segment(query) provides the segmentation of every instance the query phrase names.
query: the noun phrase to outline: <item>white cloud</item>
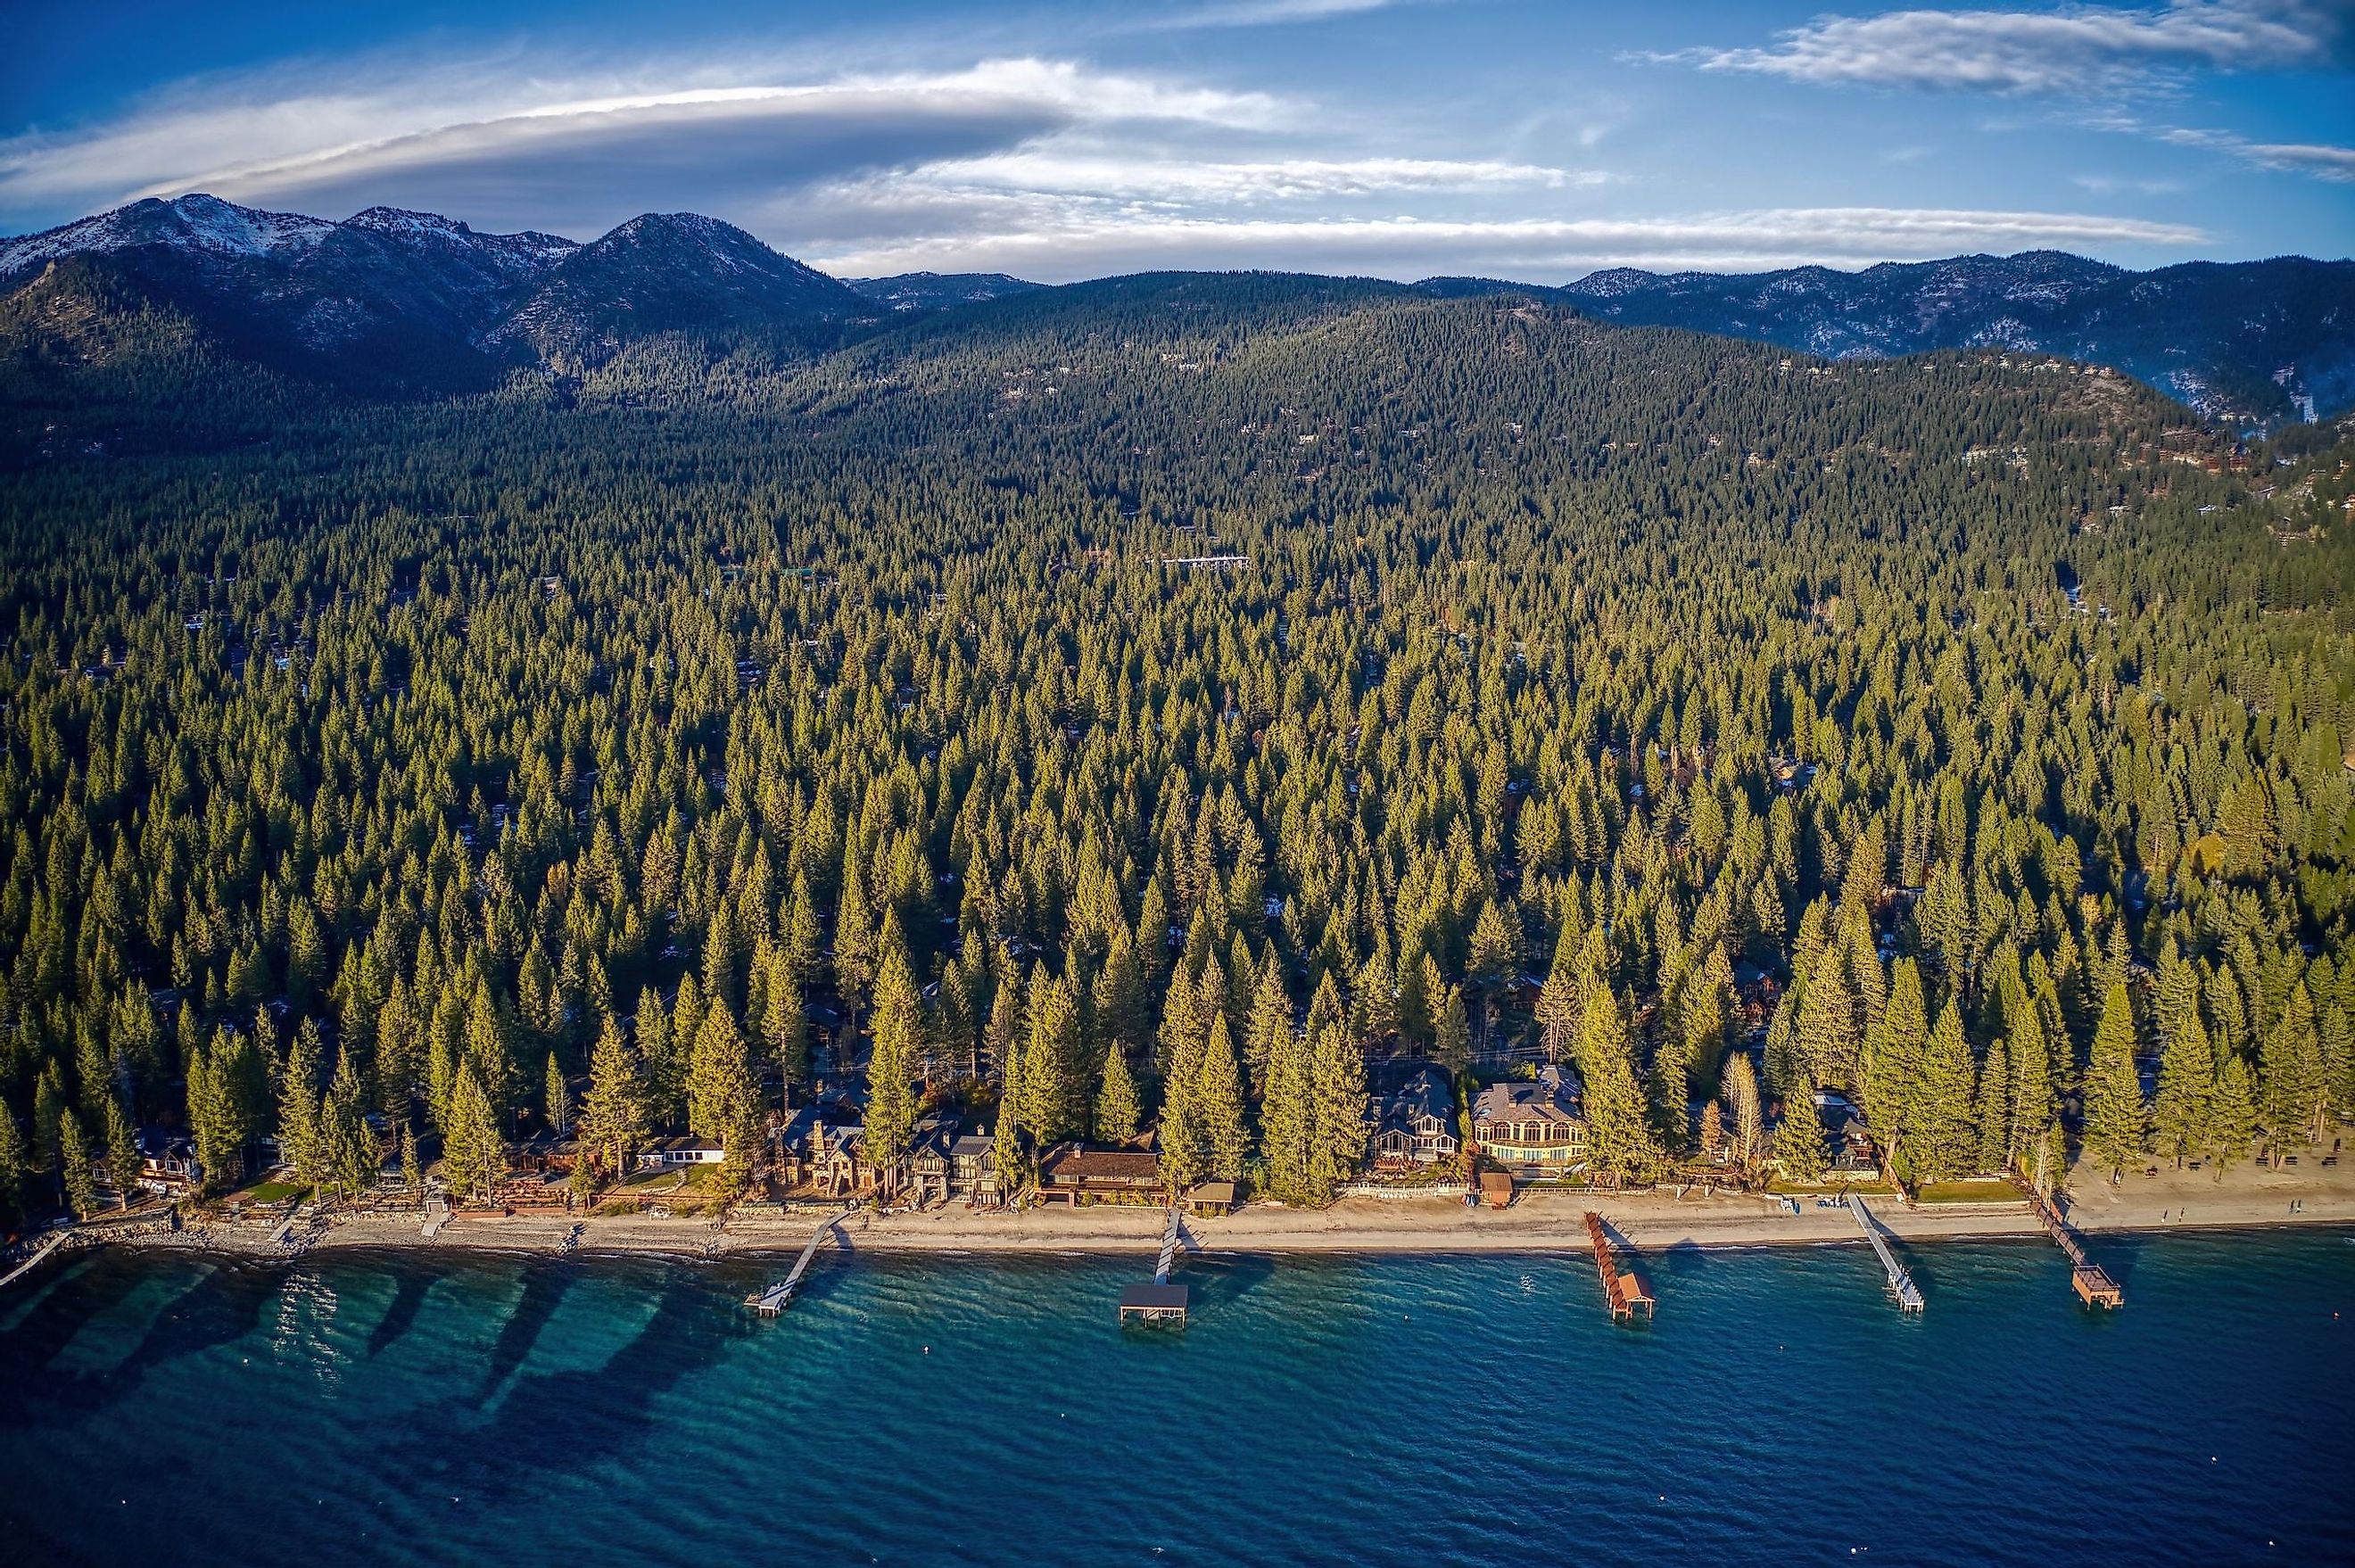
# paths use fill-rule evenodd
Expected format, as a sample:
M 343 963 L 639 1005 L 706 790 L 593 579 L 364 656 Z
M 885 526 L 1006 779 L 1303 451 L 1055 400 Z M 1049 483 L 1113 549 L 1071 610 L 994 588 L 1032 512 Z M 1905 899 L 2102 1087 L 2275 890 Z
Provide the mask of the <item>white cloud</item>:
M 2190 225 L 2070 214 L 1868 208 L 1762 210 L 1637 219 L 1423 219 L 1402 217 L 1358 219 L 1200 218 L 1125 210 L 1094 199 L 1061 202 L 1023 196 L 961 212 L 963 219 L 997 223 L 954 234 L 916 230 L 904 240 L 820 251 L 816 263 L 846 276 L 913 271 L 1002 270 L 1050 282 L 1157 268 L 1281 267 L 1412 277 L 1436 272 L 1501 272 L 1532 282 L 1567 280 L 1600 267 L 1627 265 L 1655 269 L 1759 270 L 1811 263 L 1854 267 L 1882 260 L 1941 257 L 1958 251 L 2198 245 L 2208 236 Z
M 2215 150 L 2250 165 L 2273 171 L 2302 174 L 2336 183 L 2355 183 L 2355 148 L 2322 144 L 2291 144 L 2257 142 L 2232 133 L 2201 129 L 2172 128 L 2158 132 L 2159 139 L 2172 144 Z
M 1397 0 L 1216 0 L 1211 4 L 1144 18 L 1130 24 L 1128 31 L 1160 31 L 1273 26 L 1314 22 L 1388 8 Z
M 1067 127 L 1163 124 L 1271 132 L 1291 123 L 1295 108 L 1265 93 L 1231 91 L 1052 60 L 1013 58 L 932 74 L 842 74 L 817 80 L 760 80 L 761 65 L 649 67 L 640 80 L 534 80 L 479 61 L 435 67 L 359 91 L 333 91 L 293 81 L 218 84 L 163 100 L 118 122 L 69 133 L 29 133 L 0 142 L 0 209 L 99 207 L 138 197 L 204 189 L 243 202 L 304 204 L 333 214 L 378 202 L 439 208 L 477 222 L 595 230 L 651 207 L 734 207 L 817 180 L 1017 148 Z
M 2048 92 L 2143 80 L 2190 69 L 2245 70 L 2315 65 L 2328 59 L 2340 29 L 2339 5 L 2298 0 L 2176 0 L 2153 9 L 2074 4 L 2057 9 L 1901 10 L 1863 16 L 1828 16 L 1781 34 L 1771 47 L 1700 48 L 1655 58 L 1715 70 L 1765 74 L 1814 84 L 1850 83 L 2012 92 Z
M 1600 171 L 1574 171 L 1505 161 L 1381 157 L 1342 159 L 1303 158 L 1232 162 L 1039 150 L 1007 153 L 934 164 L 912 172 L 908 179 L 944 189 L 965 187 L 1120 197 L 1156 202 L 1208 201 L 1236 204 L 1327 199 L 1402 192 L 1457 193 L 1519 187 L 1557 189 L 1607 184 L 1614 176 Z

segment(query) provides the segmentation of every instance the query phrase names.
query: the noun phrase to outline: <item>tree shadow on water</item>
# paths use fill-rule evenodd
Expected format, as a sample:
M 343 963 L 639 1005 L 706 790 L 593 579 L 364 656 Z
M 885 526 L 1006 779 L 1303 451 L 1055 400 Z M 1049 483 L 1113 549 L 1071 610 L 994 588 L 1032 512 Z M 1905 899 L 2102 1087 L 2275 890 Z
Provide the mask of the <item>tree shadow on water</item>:
M 372 1359 L 402 1338 L 413 1325 L 435 1280 L 433 1276 L 421 1270 L 403 1269 L 395 1275 L 395 1293 L 383 1317 L 371 1330 L 366 1349 Z
M 111 1370 L 87 1373 L 55 1371 L 40 1364 L 9 1363 L 14 1348 L 0 1349 L 0 1381 L 23 1392 L 20 1404 L 0 1400 L 0 1422 L 43 1402 L 53 1410 L 84 1415 L 109 1408 L 134 1392 L 151 1372 L 193 1355 L 237 1342 L 257 1331 L 284 1283 L 285 1270 L 278 1265 L 233 1264 L 223 1266 L 160 1313 L 131 1353 Z M 81 1295 L 66 1306 L 75 1328 L 137 1285 L 143 1276 L 139 1270 L 125 1268 L 121 1281 L 107 1280 L 99 1296 Z
M 526 1268 L 522 1294 L 505 1322 L 488 1357 L 476 1396 L 476 1404 L 485 1404 L 506 1379 L 521 1366 L 541 1332 L 579 1278 L 578 1271 L 567 1264 L 546 1264 Z
M 544 1447 L 551 1434 L 561 1433 L 568 1453 L 621 1455 L 656 1427 L 655 1406 L 683 1378 L 718 1360 L 730 1342 L 749 1330 L 734 1302 L 692 1280 L 679 1277 L 662 1285 L 659 1306 L 644 1328 L 599 1369 L 563 1371 L 519 1377 L 486 1423 L 474 1424 L 472 1405 L 448 1404 L 420 1415 L 391 1445 L 385 1473 L 412 1475 L 421 1487 L 463 1480 L 476 1494 L 516 1495 L 543 1485 L 546 1477 L 530 1463 L 504 1464 L 496 1456 L 534 1453 Z

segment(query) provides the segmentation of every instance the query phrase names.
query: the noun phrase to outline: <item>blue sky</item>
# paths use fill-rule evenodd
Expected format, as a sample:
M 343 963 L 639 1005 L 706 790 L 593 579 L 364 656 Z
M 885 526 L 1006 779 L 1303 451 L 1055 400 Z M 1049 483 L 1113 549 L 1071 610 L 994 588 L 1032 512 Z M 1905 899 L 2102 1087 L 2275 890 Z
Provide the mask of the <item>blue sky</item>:
M 1604 265 L 1730 270 L 2058 247 L 2131 265 L 2355 249 L 2355 0 L 2213 0 L 1825 9 L 1818 4 L 1589 5 L 1561 0 L 1173 0 L 1159 5 L 904 4 L 188 5 L 16 5 L 0 66 L 0 232 L 28 232 L 139 197 L 205 190 L 245 203 L 337 219 L 376 203 L 440 211 L 490 229 L 536 229 L 586 239 L 643 210 L 698 210 L 741 225 L 784 251 L 842 274 L 992 269 L 1052 281 L 1155 267 L 1279 267 L 1412 277 L 1455 272 L 1560 282 Z

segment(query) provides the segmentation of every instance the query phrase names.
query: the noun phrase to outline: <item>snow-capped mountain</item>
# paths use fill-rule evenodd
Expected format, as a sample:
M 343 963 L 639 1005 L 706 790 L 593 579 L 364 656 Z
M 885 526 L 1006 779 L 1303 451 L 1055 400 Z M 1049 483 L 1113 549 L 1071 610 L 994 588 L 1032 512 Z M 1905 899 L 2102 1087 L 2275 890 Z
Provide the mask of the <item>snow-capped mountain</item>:
M 251 259 L 306 250 L 338 226 L 319 219 L 245 208 L 202 193 L 166 201 L 151 197 L 37 234 L 0 240 L 0 287 L 5 287 L 53 261 L 78 254 L 112 254 L 138 248 L 159 247 L 206 259 Z
M 2253 421 L 2326 416 L 2355 405 L 2355 263 L 2291 257 L 2243 263 L 2189 263 L 2142 273 L 2059 251 L 2029 251 L 2007 257 L 1974 255 L 1921 263 L 1887 263 L 1848 273 L 1817 266 L 1756 274 L 1654 273 L 1630 269 L 1603 271 L 1548 293 L 1601 319 L 1636 325 L 1668 325 L 1760 339 L 1833 358 L 1882 357 L 1945 348 L 1998 347 L 2113 364 L 2215 418 Z M 1470 280 L 1432 280 L 1434 292 L 1464 293 Z
M 646 214 L 626 222 L 549 267 L 536 289 L 483 336 L 485 347 L 527 350 L 542 359 L 598 357 L 633 338 L 670 331 L 703 331 L 776 326 L 797 328 L 840 322 L 867 313 L 868 305 L 842 283 L 771 249 L 741 229 L 696 214 Z
M 698 215 L 644 215 L 586 246 L 552 234 L 487 234 L 440 215 L 375 207 L 341 222 L 251 209 L 197 194 L 167 201 L 148 199 L 37 235 L 0 241 L 0 295 L 80 291 L 116 311 L 127 297 L 176 314 L 230 355 L 336 380 L 448 386 L 488 383 L 519 360 L 591 364 L 635 338 L 666 332 L 762 330 L 793 338 L 873 311 L 840 283 L 779 254 L 739 229 Z M 18 310 L 20 321 L 86 320 L 88 308 Z
M 866 300 L 897 312 L 926 311 L 988 301 L 1040 289 L 1043 285 L 1003 273 L 941 273 L 919 272 L 885 277 L 847 279 L 847 285 Z

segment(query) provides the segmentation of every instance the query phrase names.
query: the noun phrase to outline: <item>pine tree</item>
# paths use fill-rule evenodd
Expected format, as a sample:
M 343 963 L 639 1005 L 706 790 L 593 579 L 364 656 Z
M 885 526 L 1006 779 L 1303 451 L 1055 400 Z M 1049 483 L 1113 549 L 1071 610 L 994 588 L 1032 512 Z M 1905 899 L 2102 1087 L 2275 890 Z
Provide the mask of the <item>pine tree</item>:
M 1063 979 L 1034 967 L 1028 988 L 1028 1031 L 1024 1046 L 1024 1126 L 1042 1147 L 1078 1136 L 1084 1129 L 1089 1104 L 1078 1068 L 1082 1040 L 1078 1012 L 1071 986 Z
M 2278 1152 L 2316 1141 L 2321 1133 L 2328 1098 L 2313 1004 L 2307 987 L 2301 981 L 2292 988 L 2274 1026 L 2266 1031 L 2259 1068 L 2263 1109 L 2269 1149 Z
M 60 1173 L 69 1205 L 75 1219 L 88 1220 L 99 1211 L 91 1158 L 74 1112 L 64 1112 L 59 1123 Z
M 591 1054 L 590 1089 L 580 1118 L 573 1186 L 585 1197 L 604 1180 L 618 1180 L 627 1176 L 633 1157 L 647 1134 L 645 1104 L 637 1064 L 617 1022 L 609 1018 L 604 1023 Z
M 494 1110 L 471 1061 L 460 1064 L 452 1091 L 451 1125 L 445 1130 L 442 1167 L 447 1186 L 462 1198 L 485 1197 L 508 1174 L 506 1151 Z
M 1753 1169 L 1764 1146 L 1763 1109 L 1754 1069 L 1747 1053 L 1737 1053 L 1728 1058 L 1723 1074 L 1724 1096 L 1732 1115 L 1734 1147 L 1737 1161 L 1744 1170 Z
M 1367 1096 L 1365 1055 L 1344 1024 L 1337 1019 L 1318 1029 L 1308 1040 L 1310 1073 L 1315 1095 L 1315 1141 L 1309 1173 L 1309 1196 L 1319 1203 L 1329 1200 L 1334 1188 L 1356 1176 L 1365 1157 Z
M 2255 1144 L 2259 1122 L 2254 1082 L 2244 1061 L 2235 1052 L 2224 1052 L 2216 1070 L 2215 1085 L 2210 1103 L 2210 1147 L 2219 1180 L 2230 1167 L 2248 1157 Z
M 1976 1163 L 1977 1150 L 1972 1117 L 1973 1065 L 1957 1004 L 1951 1000 L 1945 1006 L 1926 1044 L 1920 1086 L 1912 1102 L 1913 1168 L 1917 1179 L 1927 1183 L 1967 1172 Z
M 291 1168 L 297 1185 L 313 1186 L 320 1180 L 322 1168 L 317 1122 L 320 1092 L 321 1042 L 315 1025 L 305 1019 L 290 1043 L 281 1077 L 277 1135 L 282 1160 Z
M 1837 953 L 1828 949 L 1807 975 L 1797 1003 L 1796 1048 L 1809 1079 L 1828 1086 L 1849 1087 L 1854 1078 L 1860 1042 L 1857 1028 L 1858 1003 L 1843 963 Z
M 550 1051 L 547 1057 L 543 1085 L 543 1106 L 549 1128 L 559 1137 L 565 1136 L 570 1126 L 571 1112 L 569 1090 L 563 1072 L 555 1052 Z
M 1924 1093 L 1930 1031 L 1923 985 L 1915 961 L 1907 958 L 1897 961 L 1881 1025 L 1865 1040 L 1862 1071 L 1863 1108 L 1874 1138 L 1888 1154 L 1891 1163 L 1911 1170 L 1913 1156 L 1902 1147 L 1907 1136 L 1925 1122 L 1917 1102 Z M 1934 1149 L 1920 1151 L 1925 1159 L 1935 1161 Z
M 2086 1075 L 2083 1143 L 2086 1153 L 2115 1178 L 2142 1156 L 2147 1118 L 2136 1066 L 2136 1029 L 2126 985 L 2121 981 L 2109 985 L 2092 1047 Z
M 2195 991 L 2188 1004 L 2165 1021 L 2169 1033 L 2163 1044 L 2153 1115 L 2158 1152 L 2173 1159 L 2179 1168 L 2186 1158 L 2203 1155 L 2210 1147 L 2211 1105 L 2215 1086 L 2215 1052 L 2203 1027 Z
M 2006 1042 L 2000 1036 L 1990 1041 L 1980 1065 L 1976 1100 L 1977 1141 L 1976 1152 L 1977 1174 L 2000 1174 L 2009 1167 L 2014 1144 L 2010 1115 L 2012 1072 Z
M 1135 1137 L 1141 1119 L 1137 1088 L 1121 1041 L 1116 1038 L 1108 1042 L 1092 1115 L 1094 1139 L 1103 1144 L 1124 1145 Z
M 106 1160 L 110 1180 L 124 1208 L 130 1206 L 137 1191 L 142 1164 L 137 1136 L 120 1100 L 110 1094 L 105 1101 Z
M 1164 1048 L 1171 1051 L 1162 1086 L 1162 1104 L 1159 1118 L 1159 1165 L 1164 1185 L 1179 1193 L 1204 1179 L 1208 1158 L 1205 1125 L 1199 1106 L 1198 1084 L 1208 1023 L 1188 1040 L 1180 1032 L 1185 1023 L 1200 1016 L 1196 994 L 1191 987 L 1176 983 L 1170 993 L 1163 1022 Z
M 1626 1023 L 1616 994 L 1608 986 L 1598 985 L 1582 999 L 1581 1028 L 1574 1051 L 1584 1081 L 1590 1159 L 1596 1169 L 1621 1180 L 1641 1180 L 1649 1178 L 1665 1161 L 1652 1136 L 1645 1099 L 1636 1079 Z
M 365 1099 L 355 1050 L 340 1050 L 336 1070 L 323 1102 L 319 1122 L 321 1179 L 324 1188 L 346 1200 L 360 1197 L 374 1186 L 381 1161 L 376 1137 L 366 1124 Z
M 1578 1003 L 1582 988 L 1576 970 L 1577 952 L 1584 934 L 1572 921 L 1564 921 L 1559 932 L 1548 976 L 1541 987 L 1534 1008 L 1540 1033 L 1540 1041 L 1549 1062 L 1559 1065 L 1565 1060 L 1573 1041 L 1578 1019 Z
M 1468 1066 L 1470 1058 L 1470 1035 L 1464 998 L 1460 987 L 1450 986 L 1444 987 L 1443 1001 L 1433 1030 L 1433 1051 L 1434 1059 L 1451 1074 L 1460 1073 Z
M 1196 1087 L 1209 1179 L 1240 1181 L 1250 1145 L 1245 1125 L 1241 1068 L 1227 1021 L 1222 1013 L 1213 1016 L 1203 1049 Z
M 1002 1061 L 1003 1086 L 993 1137 L 992 1157 L 1000 1202 L 1010 1205 L 1019 1203 L 1029 1181 L 1029 1163 L 1022 1143 L 1018 1108 L 1021 1093 L 1020 1049 L 1010 1040 Z
M 910 1149 L 916 1115 L 913 1083 L 922 1046 L 922 1004 L 908 958 L 904 937 L 895 912 L 888 914 L 878 943 L 872 1013 L 873 1039 L 868 1070 L 868 1104 L 865 1120 L 865 1154 L 888 1192 L 895 1188 Z
M 25 1146 L 15 1117 L 4 1104 L 0 1104 L 0 1217 L 21 1217 L 25 1211 L 25 1187 L 28 1175 Z
M 1272 944 L 1264 951 L 1247 1025 L 1244 1051 L 1250 1089 L 1254 1097 L 1263 1098 L 1269 1088 L 1271 1065 L 1281 1038 L 1292 1033 L 1292 1004 L 1275 959 Z
M 1278 1026 L 1269 1045 L 1265 1090 L 1261 1106 L 1261 1147 L 1268 1194 L 1287 1204 L 1310 1205 L 1319 1201 L 1312 1188 L 1312 1166 L 1316 1165 L 1316 1125 L 1315 1088 L 1307 1045 L 1285 1025 Z
M 1782 1091 L 1783 1117 L 1774 1133 L 1774 1154 L 1787 1181 L 1797 1186 L 1811 1186 L 1822 1182 L 1828 1169 L 1825 1136 L 1813 1086 L 1800 1080 Z
M 420 1161 L 413 1125 L 405 1121 L 400 1125 L 400 1154 L 404 1194 L 412 1205 L 421 1204 L 424 1194 L 424 1174 Z

